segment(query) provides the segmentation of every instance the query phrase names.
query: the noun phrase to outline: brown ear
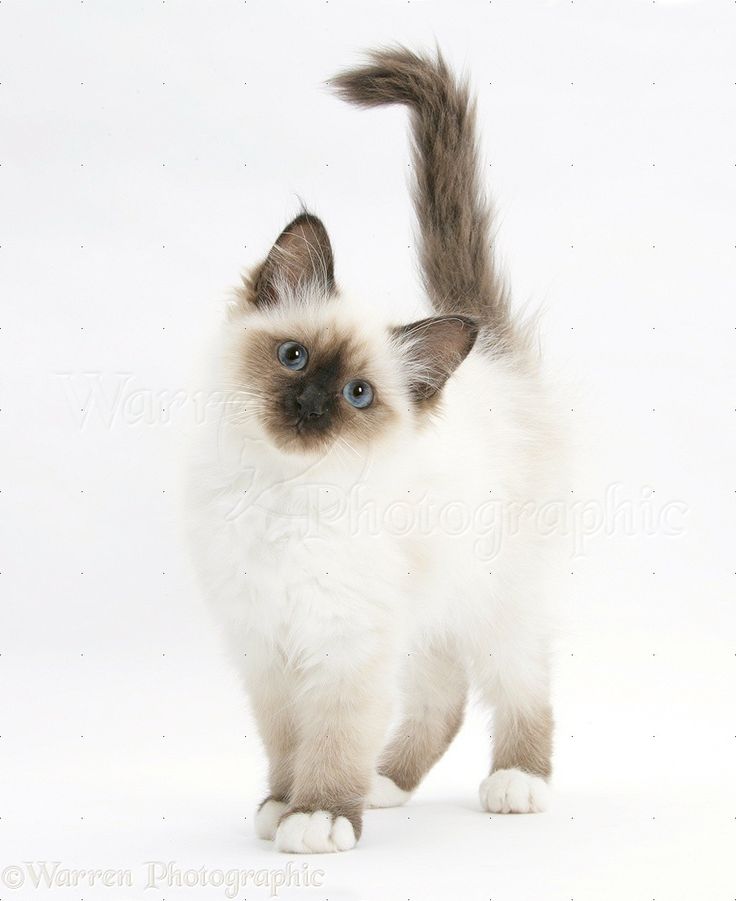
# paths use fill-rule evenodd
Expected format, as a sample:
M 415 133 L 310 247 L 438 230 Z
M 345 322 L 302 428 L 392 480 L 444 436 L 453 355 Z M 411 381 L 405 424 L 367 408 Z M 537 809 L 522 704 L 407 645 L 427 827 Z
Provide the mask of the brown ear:
M 326 229 L 320 219 L 310 213 L 304 212 L 295 218 L 283 231 L 273 246 L 257 275 L 254 298 L 256 304 L 265 306 L 277 303 L 280 293 L 292 292 L 310 285 L 329 295 L 334 289 L 334 263 L 331 245 Z
M 417 403 L 431 398 L 441 390 L 450 376 L 471 350 L 478 336 L 478 325 L 470 317 L 445 315 L 429 318 L 395 328 L 392 333 L 401 341 L 409 370 L 409 383 L 413 398 Z

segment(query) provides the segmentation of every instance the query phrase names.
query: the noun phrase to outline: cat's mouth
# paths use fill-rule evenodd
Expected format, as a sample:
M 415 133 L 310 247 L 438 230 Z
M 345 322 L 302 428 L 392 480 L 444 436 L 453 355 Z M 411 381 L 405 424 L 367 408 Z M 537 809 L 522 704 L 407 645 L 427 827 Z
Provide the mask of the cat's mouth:
M 334 443 L 335 417 L 328 411 L 318 415 L 311 415 L 303 411 L 298 413 L 291 411 L 288 415 L 270 418 L 266 421 L 267 429 L 273 442 L 283 451 L 296 454 L 306 454 L 323 453 Z
M 300 434 L 311 434 L 325 431 L 329 428 L 328 415 L 323 415 L 317 416 L 307 414 L 298 416 L 294 423 L 295 430 Z

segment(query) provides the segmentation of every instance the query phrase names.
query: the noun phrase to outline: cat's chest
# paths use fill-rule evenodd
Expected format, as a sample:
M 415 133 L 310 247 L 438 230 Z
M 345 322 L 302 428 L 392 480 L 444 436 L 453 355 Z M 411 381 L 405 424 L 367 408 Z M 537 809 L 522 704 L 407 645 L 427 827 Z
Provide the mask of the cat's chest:
M 398 547 L 381 536 L 365 537 L 351 529 L 344 516 L 330 515 L 292 492 L 281 494 L 270 492 L 268 498 L 255 496 L 247 503 L 234 497 L 220 499 L 221 504 L 232 508 L 226 528 L 211 538 L 220 546 L 214 562 L 227 586 L 213 601 L 223 617 L 236 631 L 242 627 L 259 633 L 295 635 L 330 634 L 346 629 L 371 628 L 379 608 L 394 604 L 398 573 L 404 570 Z
M 231 511 L 227 516 L 227 528 L 222 536 L 223 548 L 233 569 L 249 573 L 249 585 L 260 588 L 279 586 L 282 592 L 296 586 L 303 591 L 306 584 L 320 583 L 328 576 L 338 582 L 370 566 L 369 561 L 354 553 L 355 546 L 360 544 L 361 535 L 351 526 L 350 519 L 319 500 L 319 489 L 270 485 L 267 490 L 258 490 L 257 486 L 247 492 L 237 491 L 225 502 Z

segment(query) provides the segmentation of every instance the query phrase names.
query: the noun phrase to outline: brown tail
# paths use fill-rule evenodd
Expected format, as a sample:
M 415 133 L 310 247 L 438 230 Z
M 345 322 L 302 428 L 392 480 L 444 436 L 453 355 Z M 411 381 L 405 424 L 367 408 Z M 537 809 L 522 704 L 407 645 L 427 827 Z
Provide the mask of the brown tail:
M 469 97 L 468 86 L 453 77 L 438 50 L 436 58 L 419 55 L 402 47 L 371 51 L 367 65 L 343 72 L 330 82 L 342 98 L 364 107 L 397 104 L 407 105 L 411 111 L 415 181 L 413 196 L 419 227 L 421 272 L 435 312 L 443 314 L 462 314 L 474 317 L 500 339 L 509 338 L 511 329 L 508 294 L 494 263 L 491 232 L 491 213 L 482 188 L 475 125 L 475 102 Z

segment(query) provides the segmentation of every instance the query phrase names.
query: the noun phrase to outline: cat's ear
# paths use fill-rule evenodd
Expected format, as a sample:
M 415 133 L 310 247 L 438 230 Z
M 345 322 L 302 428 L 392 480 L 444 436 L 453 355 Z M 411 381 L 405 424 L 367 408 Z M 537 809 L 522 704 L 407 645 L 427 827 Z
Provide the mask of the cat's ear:
M 400 343 L 408 370 L 410 390 L 415 401 L 422 402 L 436 395 L 443 387 L 447 380 L 472 349 L 478 334 L 478 325 L 473 319 L 463 316 L 447 315 L 432 317 L 392 329 L 393 335 Z
M 319 218 L 305 211 L 295 218 L 283 231 L 271 249 L 258 274 L 255 283 L 254 300 L 257 306 L 269 306 L 277 303 L 282 294 L 292 294 L 309 287 L 328 295 L 334 291 L 334 263 L 331 243 L 325 227 Z

